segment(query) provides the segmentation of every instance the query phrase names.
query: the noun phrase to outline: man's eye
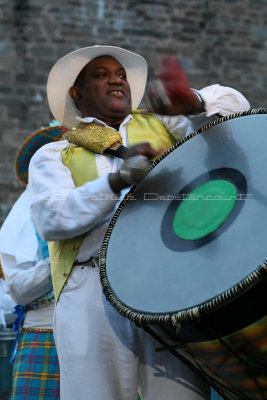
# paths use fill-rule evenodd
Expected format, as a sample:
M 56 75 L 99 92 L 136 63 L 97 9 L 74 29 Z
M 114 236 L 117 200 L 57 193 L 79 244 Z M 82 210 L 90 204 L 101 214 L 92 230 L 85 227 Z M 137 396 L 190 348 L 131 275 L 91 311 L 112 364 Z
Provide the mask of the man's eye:
M 122 74 L 119 76 L 123 79 L 127 79 L 125 72 L 124 74 Z
M 96 73 L 95 76 L 97 78 L 105 77 L 106 75 L 106 73 L 104 72 L 98 72 L 100 73 Z

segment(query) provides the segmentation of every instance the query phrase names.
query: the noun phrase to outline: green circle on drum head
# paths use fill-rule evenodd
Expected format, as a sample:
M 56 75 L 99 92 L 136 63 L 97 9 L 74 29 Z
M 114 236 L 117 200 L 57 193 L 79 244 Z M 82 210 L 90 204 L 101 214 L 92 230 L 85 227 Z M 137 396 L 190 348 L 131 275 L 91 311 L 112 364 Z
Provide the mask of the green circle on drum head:
M 200 185 L 191 192 L 186 195 L 176 210 L 173 221 L 173 229 L 175 234 L 180 238 L 186 240 L 196 240 L 205 237 L 220 227 L 230 214 L 232 211 L 236 202 L 237 194 L 237 189 L 230 181 L 215 179 Z

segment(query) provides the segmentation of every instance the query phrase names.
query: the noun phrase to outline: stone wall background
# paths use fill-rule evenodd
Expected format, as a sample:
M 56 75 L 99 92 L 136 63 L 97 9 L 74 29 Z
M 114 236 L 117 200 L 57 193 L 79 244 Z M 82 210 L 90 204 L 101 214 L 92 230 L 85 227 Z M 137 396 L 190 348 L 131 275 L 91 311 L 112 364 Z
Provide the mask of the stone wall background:
M 266 107 L 267 71 L 267 0 L 98 0 L 0 0 L 0 105 L 1 125 L 0 138 L 1 146 L 0 169 L 0 224 L 24 187 L 17 182 L 14 166 L 14 160 L 18 149 L 28 135 L 49 124 L 51 118 L 46 98 L 46 81 L 50 69 L 58 58 L 77 48 L 95 44 L 107 44 L 121 46 L 141 54 L 148 60 L 151 76 L 160 54 L 171 53 L 178 57 L 184 66 L 193 87 L 198 88 L 215 83 L 233 87 L 242 92 L 249 100 L 253 108 Z

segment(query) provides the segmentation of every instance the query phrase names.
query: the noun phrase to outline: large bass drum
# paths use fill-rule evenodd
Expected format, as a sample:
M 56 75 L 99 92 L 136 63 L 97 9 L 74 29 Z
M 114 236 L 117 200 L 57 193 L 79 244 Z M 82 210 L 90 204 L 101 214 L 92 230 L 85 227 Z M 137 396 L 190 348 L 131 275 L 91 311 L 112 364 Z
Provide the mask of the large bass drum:
M 257 109 L 219 119 L 195 132 L 173 147 L 153 164 L 147 176 L 139 186 L 132 189 L 120 205 L 109 227 L 100 252 L 100 271 L 102 287 L 107 298 L 116 310 L 155 336 L 165 349 L 170 350 L 204 378 L 221 394 L 227 399 L 267 399 L 267 324 L 266 309 L 267 287 L 266 283 L 267 267 L 266 259 L 267 231 L 267 114 L 267 109 Z

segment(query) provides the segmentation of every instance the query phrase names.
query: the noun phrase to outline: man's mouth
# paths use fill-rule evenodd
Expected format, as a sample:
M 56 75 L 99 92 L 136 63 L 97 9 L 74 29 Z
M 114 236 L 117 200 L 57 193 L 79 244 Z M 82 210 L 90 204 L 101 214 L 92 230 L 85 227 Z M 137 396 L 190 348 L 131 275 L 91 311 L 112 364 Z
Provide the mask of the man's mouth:
M 124 96 L 124 92 L 121 90 L 117 89 L 115 90 L 116 89 L 109 91 L 108 94 L 114 96 Z

